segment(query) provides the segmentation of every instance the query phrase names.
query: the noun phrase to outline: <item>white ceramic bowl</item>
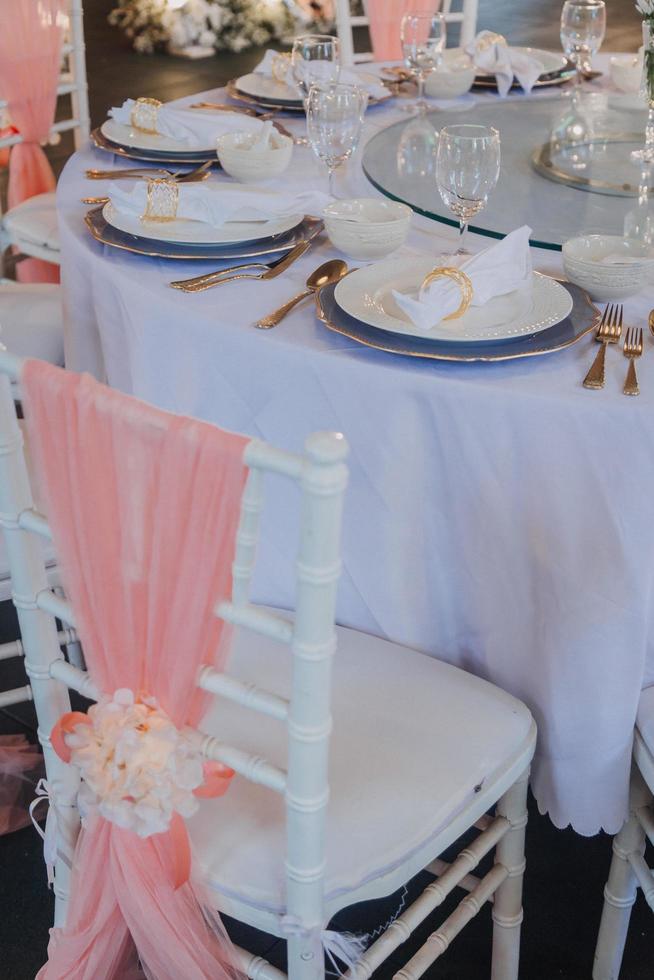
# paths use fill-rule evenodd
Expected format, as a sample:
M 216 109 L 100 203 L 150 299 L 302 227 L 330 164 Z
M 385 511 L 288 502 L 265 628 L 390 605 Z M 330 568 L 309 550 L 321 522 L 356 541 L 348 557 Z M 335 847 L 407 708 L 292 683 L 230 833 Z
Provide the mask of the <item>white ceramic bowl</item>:
M 425 86 L 425 94 L 430 98 L 449 99 L 459 97 L 465 94 L 471 89 L 476 75 L 476 71 L 472 61 L 468 55 L 460 49 L 451 49 L 444 53 L 441 64 L 438 69 L 427 76 Z
M 243 183 L 255 183 L 280 176 L 289 166 L 293 151 L 293 140 L 273 129 L 268 148 L 253 148 L 256 138 L 256 134 L 239 132 L 225 134 L 217 140 L 217 157 L 224 171 Z
M 605 302 L 623 299 L 637 294 L 648 284 L 654 272 L 654 251 L 619 236 L 599 235 L 584 235 L 567 241 L 562 248 L 564 269 L 569 280 L 586 290 L 594 301 Z
M 642 67 L 643 64 L 641 55 L 629 55 L 619 55 L 611 57 L 610 62 L 610 72 L 611 80 L 616 89 L 624 93 L 634 93 L 639 91 L 641 83 Z
M 404 243 L 408 235 L 413 211 L 406 205 L 388 200 L 369 198 L 352 199 L 335 201 L 325 208 L 323 215 L 326 232 L 332 244 L 350 258 L 361 261 L 377 259 L 390 254 Z

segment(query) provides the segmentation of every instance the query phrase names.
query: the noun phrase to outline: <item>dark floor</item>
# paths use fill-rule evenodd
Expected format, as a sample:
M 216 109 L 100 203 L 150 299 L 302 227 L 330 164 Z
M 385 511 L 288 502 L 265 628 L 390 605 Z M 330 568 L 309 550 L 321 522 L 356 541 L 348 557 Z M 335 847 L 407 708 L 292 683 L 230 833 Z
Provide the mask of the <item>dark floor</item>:
M 532 802 L 527 839 L 528 870 L 526 875 L 521 978 L 527 980 L 589 980 L 602 900 L 602 891 L 610 859 L 610 841 L 603 835 L 587 840 L 569 830 L 557 831 L 546 818 L 540 816 Z M 143 58 L 133 54 L 124 38 L 105 24 L 113 0 L 85 0 L 86 28 L 92 120 L 97 124 L 105 117 L 107 107 L 129 96 L 153 95 L 165 100 L 217 86 L 233 75 L 243 73 L 260 58 L 260 52 L 246 52 L 240 55 L 222 54 L 213 59 L 198 62 L 158 55 Z M 30 829 L 0 839 L 0 977 L 4 980 L 30 980 L 44 960 L 52 908 L 46 886 L 40 838 Z M 558 48 L 558 4 L 548 0 L 480 0 L 480 25 L 502 32 L 513 42 Z M 490 920 L 487 912 L 470 924 L 445 957 L 425 975 L 432 980 L 482 980 L 489 976 Z M 626 980 L 651 980 L 654 976 L 654 922 L 640 898 L 633 915 L 621 979 Z M 635 50 L 639 43 L 639 23 L 631 0 L 608 0 L 609 30 L 605 46 L 607 50 Z M 400 903 L 401 894 L 360 907 L 336 919 L 333 927 L 369 933 L 395 913 Z M 267 956 L 276 965 L 283 967 L 284 944 L 267 936 L 229 924 L 236 942 Z M 0 712 L 0 733 L 24 730 L 33 733 L 34 721 L 30 708 L 10 713 Z M 12 609 L 6 605 L 0 606 L 0 643 L 14 637 L 17 631 Z M 20 664 L 0 662 L 0 690 L 20 683 Z M 426 926 L 379 977 L 391 975 L 429 931 Z M 59 170 L 70 149 L 64 141 L 51 154 Z M 430 925 L 442 920 L 443 911 Z

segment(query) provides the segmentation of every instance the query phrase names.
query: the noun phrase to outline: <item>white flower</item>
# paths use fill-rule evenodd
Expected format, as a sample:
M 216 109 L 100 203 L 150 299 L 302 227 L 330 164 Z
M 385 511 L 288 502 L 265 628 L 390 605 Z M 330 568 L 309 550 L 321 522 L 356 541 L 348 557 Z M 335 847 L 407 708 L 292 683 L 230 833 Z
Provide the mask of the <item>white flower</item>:
M 203 783 L 203 763 L 200 755 L 152 699 L 137 701 L 132 691 L 122 689 L 115 692 L 113 698 L 104 698 L 88 710 L 89 724 L 81 723 L 64 739 L 71 749 L 72 761 L 80 768 L 83 781 L 79 803 L 87 810 L 94 805 L 106 819 L 143 837 L 166 831 L 175 812 L 187 818 L 197 810 L 199 803 L 192 791 Z
M 643 16 L 649 17 L 654 15 L 654 0 L 636 0 L 636 7 Z

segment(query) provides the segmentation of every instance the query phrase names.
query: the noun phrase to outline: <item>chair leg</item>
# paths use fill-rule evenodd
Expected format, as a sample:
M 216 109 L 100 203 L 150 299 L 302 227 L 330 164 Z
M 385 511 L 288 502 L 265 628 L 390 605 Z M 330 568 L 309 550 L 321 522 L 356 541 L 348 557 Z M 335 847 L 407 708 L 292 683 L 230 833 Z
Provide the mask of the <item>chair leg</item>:
M 593 980 L 616 980 L 619 976 L 632 908 L 637 895 L 637 880 L 629 860 L 629 855 L 633 853 L 643 854 L 645 847 L 645 833 L 635 814 L 636 810 L 651 801 L 651 795 L 634 764 L 632 771 L 630 790 L 630 815 L 613 841 L 613 855 L 608 879 L 604 891 L 604 903 L 594 960 Z
M 289 980 L 325 980 L 324 951 L 320 931 L 316 931 L 311 934 L 290 935 L 287 941 L 288 973 Z
M 497 844 L 494 863 L 503 865 L 508 870 L 508 876 L 495 894 L 493 905 L 493 938 L 491 980 L 519 980 L 520 935 L 523 916 L 522 905 L 522 891 L 525 866 L 525 833 L 527 821 L 527 797 L 529 770 L 527 770 L 499 801 L 496 810 L 497 815 L 505 816 L 512 827 Z

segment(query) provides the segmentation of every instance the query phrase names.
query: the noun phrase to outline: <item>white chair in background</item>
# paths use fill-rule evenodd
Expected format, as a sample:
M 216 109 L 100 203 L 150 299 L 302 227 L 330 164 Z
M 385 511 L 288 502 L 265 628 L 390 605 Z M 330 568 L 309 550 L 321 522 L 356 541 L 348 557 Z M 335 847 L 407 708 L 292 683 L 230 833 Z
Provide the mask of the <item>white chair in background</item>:
M 388 0 L 363 0 L 363 15 L 353 16 L 351 10 L 351 0 L 335 0 L 338 37 L 340 41 L 342 63 L 347 66 L 361 62 L 374 61 L 373 51 L 354 52 L 353 29 L 359 27 L 370 28 L 369 7 L 371 3 L 385 4 Z M 444 0 L 439 8 L 445 16 L 447 25 L 460 25 L 458 44 L 463 47 L 475 37 L 478 7 L 478 0 Z M 397 29 L 399 34 L 399 19 Z
M 90 123 L 86 73 L 82 0 L 69 0 L 69 27 L 62 50 L 62 72 L 58 89 L 58 98 L 68 105 L 63 117 L 52 124 L 50 138 L 55 140 L 61 133 L 73 131 L 76 149 L 88 139 Z M 16 246 L 21 254 L 58 264 L 60 250 L 54 192 L 33 196 L 5 213 L 0 223 L 0 247 L 3 251 L 9 246 Z M 21 143 L 22 137 L 19 133 L 0 138 L 0 150 Z M 2 100 L 0 92 L 0 110 L 6 109 L 7 102 Z
M 387 641 L 334 626 L 336 590 L 340 571 L 340 521 L 347 476 L 344 439 L 324 433 L 309 437 L 303 456 L 282 452 L 258 441 L 247 444 L 244 459 L 249 469 L 237 538 L 231 601 L 221 603 L 215 613 L 236 627 L 229 674 L 203 667 L 196 683 L 216 697 L 215 707 L 189 736 L 205 757 L 233 767 L 240 775 L 223 799 L 202 801 L 200 811 L 187 822 L 194 855 L 194 874 L 202 880 L 216 910 L 287 940 L 289 976 L 294 980 L 321 980 L 324 976 L 325 927 L 336 912 L 351 905 L 390 894 L 426 867 L 434 879 L 360 958 L 351 976 L 366 979 L 458 887 L 469 893 L 398 974 L 404 980 L 420 977 L 486 902 L 493 905 L 493 980 L 518 980 L 528 770 L 535 747 L 536 729 L 528 708 L 503 691 L 461 670 Z M 48 523 L 35 511 L 9 384 L 20 380 L 21 360 L 0 352 L 0 515 L 9 554 L 26 664 L 51 786 L 58 788 L 60 831 L 67 842 L 75 840 L 77 774 L 53 752 L 47 735 L 69 705 L 69 687 L 92 699 L 99 696 L 89 675 L 63 660 L 55 618 L 74 627 L 73 608 L 48 587 L 37 538 L 49 539 Z M 299 489 L 300 529 L 295 613 L 283 615 L 251 604 L 248 597 L 264 495 L 264 476 L 291 480 Z M 280 980 L 285 975 L 263 960 L 240 949 L 241 966 L 252 980 Z M 55 924 L 65 921 L 70 879 L 65 860 L 57 859 Z M 480 832 L 448 866 L 439 855 L 473 826 Z M 482 878 L 473 875 L 476 865 L 495 848 L 495 864 Z
M 618 980 L 633 906 L 640 888 L 649 907 L 654 911 L 654 871 L 649 868 L 644 856 L 647 841 L 654 843 L 654 686 L 642 691 L 638 710 L 634 738 L 629 808 L 629 815 L 624 825 L 613 841 L 613 856 L 607 883 L 604 890 L 604 904 L 594 961 L 593 980 Z

